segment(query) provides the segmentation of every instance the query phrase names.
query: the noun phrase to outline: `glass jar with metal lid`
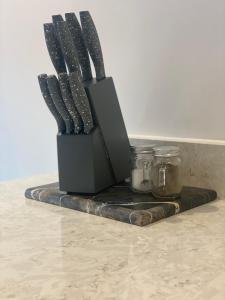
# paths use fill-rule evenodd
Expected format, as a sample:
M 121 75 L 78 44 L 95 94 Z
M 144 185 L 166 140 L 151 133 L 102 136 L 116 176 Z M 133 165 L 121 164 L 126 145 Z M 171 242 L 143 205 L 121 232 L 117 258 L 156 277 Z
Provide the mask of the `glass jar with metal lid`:
M 156 145 L 146 145 L 144 146 L 132 146 L 131 149 L 131 179 L 130 181 L 132 190 L 135 192 L 143 193 L 147 193 L 151 192 L 152 186 L 152 175 L 153 153 L 153 147 Z
M 181 163 L 180 152 L 179 147 L 173 146 L 159 146 L 154 148 L 153 175 L 152 188 L 152 192 L 154 196 L 161 198 L 165 197 L 166 198 L 178 198 L 182 189 L 182 185 L 180 173 L 180 167 Z

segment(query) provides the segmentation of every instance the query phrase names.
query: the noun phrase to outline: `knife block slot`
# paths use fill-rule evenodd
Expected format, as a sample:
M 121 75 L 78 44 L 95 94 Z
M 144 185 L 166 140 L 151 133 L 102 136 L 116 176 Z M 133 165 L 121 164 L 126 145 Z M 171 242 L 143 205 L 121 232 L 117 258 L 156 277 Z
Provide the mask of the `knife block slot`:
M 115 182 L 112 169 L 99 127 L 96 127 L 89 135 L 57 135 L 58 160 L 59 182 L 60 190 L 70 193 L 84 193 L 91 194 L 96 193 L 116 183 Z

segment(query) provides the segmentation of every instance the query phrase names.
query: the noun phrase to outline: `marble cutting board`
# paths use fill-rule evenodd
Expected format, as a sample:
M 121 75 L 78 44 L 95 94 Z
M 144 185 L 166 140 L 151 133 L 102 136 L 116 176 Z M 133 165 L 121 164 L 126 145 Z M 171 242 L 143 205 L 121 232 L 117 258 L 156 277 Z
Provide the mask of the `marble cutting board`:
M 175 200 L 166 200 L 156 199 L 149 195 L 132 193 L 126 184 L 112 187 L 94 196 L 92 195 L 70 195 L 60 191 L 57 183 L 50 184 L 27 189 L 25 195 L 27 198 L 47 203 L 88 213 L 103 217 L 112 219 L 131 224 L 140 226 L 144 226 L 153 223 L 157 221 L 207 203 L 216 199 L 218 194 L 214 191 L 205 189 L 189 187 L 184 187 L 180 198 Z

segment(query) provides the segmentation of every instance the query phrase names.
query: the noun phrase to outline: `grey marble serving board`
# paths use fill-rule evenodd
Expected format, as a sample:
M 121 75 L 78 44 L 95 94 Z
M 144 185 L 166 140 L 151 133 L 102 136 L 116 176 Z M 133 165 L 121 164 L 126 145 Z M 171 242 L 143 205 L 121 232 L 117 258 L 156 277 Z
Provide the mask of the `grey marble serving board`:
M 159 220 L 182 212 L 207 203 L 217 199 L 217 193 L 212 190 L 190 187 L 184 187 L 181 194 L 181 197 L 175 200 L 166 200 L 156 199 L 150 195 L 133 193 L 126 184 L 112 187 L 94 196 L 69 194 L 59 191 L 58 183 L 53 183 L 51 184 L 45 185 L 32 188 L 28 188 L 24 193 L 27 198 L 43 202 L 92 214 L 99 216 L 116 220 L 134 225 L 143 226 L 153 223 Z

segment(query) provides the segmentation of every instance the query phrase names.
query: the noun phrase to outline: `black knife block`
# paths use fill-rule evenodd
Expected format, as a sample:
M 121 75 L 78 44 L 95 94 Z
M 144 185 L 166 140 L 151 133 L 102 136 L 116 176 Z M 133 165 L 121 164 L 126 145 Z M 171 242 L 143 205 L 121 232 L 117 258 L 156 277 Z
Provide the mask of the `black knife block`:
M 94 115 L 94 122 L 96 126 L 90 134 L 86 135 L 57 135 L 59 183 L 60 190 L 70 193 L 83 193 L 94 194 L 113 185 L 123 181 L 130 175 L 130 145 L 115 89 L 113 81 L 111 77 L 98 81 L 94 80 L 83 83 Z

